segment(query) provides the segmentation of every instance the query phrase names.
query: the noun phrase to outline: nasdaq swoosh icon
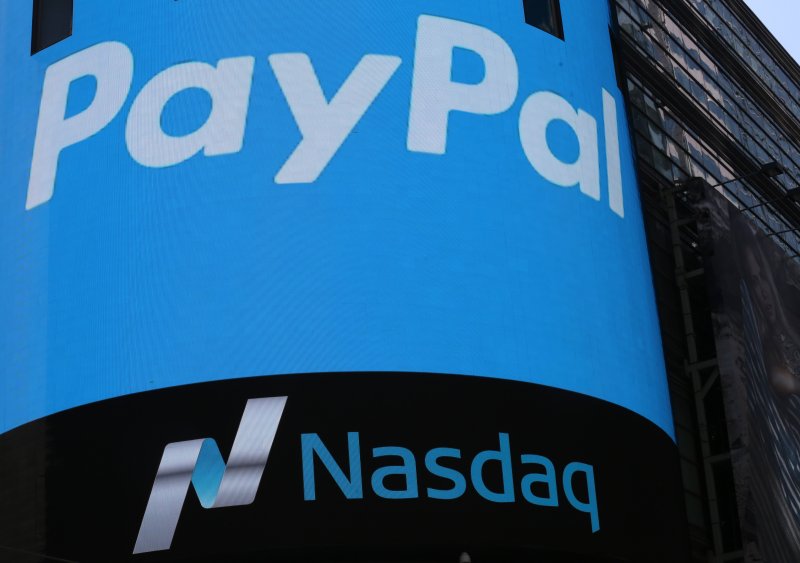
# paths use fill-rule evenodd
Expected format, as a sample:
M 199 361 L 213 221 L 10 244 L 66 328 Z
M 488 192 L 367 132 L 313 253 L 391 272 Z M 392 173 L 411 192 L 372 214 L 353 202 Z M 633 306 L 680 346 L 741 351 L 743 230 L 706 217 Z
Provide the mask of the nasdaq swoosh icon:
M 170 443 L 164 449 L 133 552 L 135 554 L 169 549 L 190 484 L 194 487 L 203 508 L 215 508 L 248 505 L 254 500 L 287 401 L 285 397 L 248 399 L 227 463 L 223 459 L 215 440 L 206 438 Z

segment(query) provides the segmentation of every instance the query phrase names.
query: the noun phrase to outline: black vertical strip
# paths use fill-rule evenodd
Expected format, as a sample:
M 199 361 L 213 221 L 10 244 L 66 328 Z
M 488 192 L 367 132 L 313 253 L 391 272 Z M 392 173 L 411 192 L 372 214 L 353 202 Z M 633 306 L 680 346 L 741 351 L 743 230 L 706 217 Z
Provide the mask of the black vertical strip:
M 563 40 L 564 36 L 563 23 L 560 5 L 560 0 L 523 0 L 523 5 L 526 23 Z
M 32 55 L 72 35 L 73 19 L 73 0 L 33 0 L 33 15 L 31 41 L 31 51 Z
M 553 15 L 554 35 L 559 38 L 563 40 L 565 39 L 562 14 L 560 4 L 560 0 L 550 0 L 551 10 Z
M 622 92 L 626 92 L 626 79 L 622 70 L 623 66 L 620 50 L 618 42 L 618 38 L 615 33 L 614 29 L 610 27 L 609 30 L 610 41 L 614 66 L 616 81 L 619 88 Z

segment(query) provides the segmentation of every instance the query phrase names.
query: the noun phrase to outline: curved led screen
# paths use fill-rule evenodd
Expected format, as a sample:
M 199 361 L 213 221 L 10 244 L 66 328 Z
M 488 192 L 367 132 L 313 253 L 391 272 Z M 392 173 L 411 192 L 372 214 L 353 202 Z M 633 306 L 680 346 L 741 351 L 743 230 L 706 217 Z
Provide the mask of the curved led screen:
M 24 450 L 47 483 L 40 503 L 18 489 L 19 511 L 5 523 L 9 546 L 83 560 L 153 560 L 313 548 L 308 557 L 336 548 L 494 546 L 615 557 L 669 542 L 655 531 L 669 515 L 638 523 L 630 507 L 672 515 L 672 493 L 652 491 L 652 480 L 673 481 L 672 422 L 623 99 L 616 81 L 605 1 L 563 0 L 557 13 L 559 37 L 527 23 L 524 2 L 449 1 L 157 0 L 114 2 L 75 0 L 72 36 L 30 55 L 31 1 L 0 4 L 0 165 L 4 178 L 0 197 L 1 449 L 4 461 Z M 118 488 L 126 489 L 90 509 L 103 538 L 70 528 L 69 508 Z M 42 510 L 49 516 L 45 531 L 20 533 Z

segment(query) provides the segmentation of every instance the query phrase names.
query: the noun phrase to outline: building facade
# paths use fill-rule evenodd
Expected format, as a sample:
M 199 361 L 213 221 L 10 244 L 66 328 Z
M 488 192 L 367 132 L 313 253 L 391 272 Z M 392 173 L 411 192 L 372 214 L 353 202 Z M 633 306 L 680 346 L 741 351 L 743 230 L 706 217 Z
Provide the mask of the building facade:
M 790 195 L 800 179 L 800 68 L 741 0 L 666 1 L 644 0 L 618 0 L 615 5 L 619 29 L 619 49 L 626 83 L 660 317 L 685 489 L 694 561 L 744 561 L 748 539 L 741 529 L 736 481 L 731 466 L 731 444 L 714 335 L 707 274 L 714 252 L 698 198 L 680 188 L 691 178 L 703 178 L 707 188 L 728 199 L 764 234 L 783 249 L 787 260 L 798 261 L 800 208 Z M 779 163 L 783 174 L 762 170 L 765 163 Z

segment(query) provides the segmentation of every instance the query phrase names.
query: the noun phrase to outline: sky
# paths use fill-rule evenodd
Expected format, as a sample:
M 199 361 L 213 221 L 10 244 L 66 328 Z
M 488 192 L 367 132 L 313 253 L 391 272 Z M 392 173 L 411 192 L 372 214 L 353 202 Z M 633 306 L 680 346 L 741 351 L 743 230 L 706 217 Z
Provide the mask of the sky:
M 798 34 L 798 23 L 800 23 L 800 0 L 745 0 L 750 7 L 796 60 L 800 61 L 800 34 Z

